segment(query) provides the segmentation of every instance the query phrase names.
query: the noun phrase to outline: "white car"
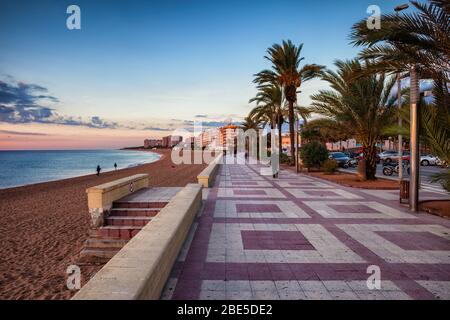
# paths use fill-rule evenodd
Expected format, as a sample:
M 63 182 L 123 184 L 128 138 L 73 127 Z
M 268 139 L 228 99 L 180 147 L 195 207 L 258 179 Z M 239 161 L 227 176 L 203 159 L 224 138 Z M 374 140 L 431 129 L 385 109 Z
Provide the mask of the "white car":
M 436 165 L 439 160 L 436 156 L 430 155 L 422 155 L 420 159 L 420 164 L 423 166 Z

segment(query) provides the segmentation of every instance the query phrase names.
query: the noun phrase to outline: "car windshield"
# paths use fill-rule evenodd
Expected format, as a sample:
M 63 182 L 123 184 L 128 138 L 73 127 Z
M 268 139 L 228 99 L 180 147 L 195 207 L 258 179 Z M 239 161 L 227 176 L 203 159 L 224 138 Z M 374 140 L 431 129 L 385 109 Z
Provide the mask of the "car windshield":
M 347 155 L 343 153 L 339 152 L 335 153 L 333 153 L 330 155 L 334 158 L 338 158 L 347 157 Z

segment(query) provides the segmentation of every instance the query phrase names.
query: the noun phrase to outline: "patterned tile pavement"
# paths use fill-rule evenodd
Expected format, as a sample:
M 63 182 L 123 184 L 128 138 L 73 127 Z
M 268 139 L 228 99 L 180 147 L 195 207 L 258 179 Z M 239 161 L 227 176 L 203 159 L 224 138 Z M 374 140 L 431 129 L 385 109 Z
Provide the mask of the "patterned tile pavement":
M 168 280 L 161 299 L 403 299 L 450 299 L 450 221 L 426 214 L 411 214 L 405 207 L 398 205 L 398 196 L 391 192 L 359 190 L 345 187 L 288 171 L 282 171 L 277 179 L 260 175 L 261 169 L 258 165 L 227 164 L 222 166 L 214 187 L 208 191 L 204 205 L 194 224 Z M 381 273 L 381 289 L 369 289 L 366 282 L 369 276 L 367 270 L 370 265 L 379 266 Z

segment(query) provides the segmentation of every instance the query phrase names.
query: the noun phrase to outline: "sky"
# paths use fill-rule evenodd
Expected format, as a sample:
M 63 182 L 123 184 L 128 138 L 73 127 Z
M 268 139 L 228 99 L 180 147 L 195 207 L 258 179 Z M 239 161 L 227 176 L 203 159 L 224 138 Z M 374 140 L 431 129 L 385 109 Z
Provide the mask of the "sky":
M 1 0 L 0 5 L 0 150 L 21 149 L 103 149 L 143 145 L 143 139 L 173 134 L 173 130 L 189 130 L 194 121 L 201 121 L 204 128 L 219 126 L 228 121 L 239 122 L 253 108 L 247 101 L 257 93 L 252 80 L 255 73 L 271 66 L 264 58 L 266 48 L 287 38 L 297 44 L 304 43 L 302 54 L 306 63 L 316 63 L 332 69 L 334 59 L 351 59 L 360 51 L 349 43 L 350 28 L 356 21 L 368 17 L 367 9 L 369 5 L 378 5 L 383 13 L 392 12 L 394 7 L 405 2 L 392 0 L 290 1 L 248 0 L 232 1 L 205 0 L 165 1 L 125 1 Z M 298 104 L 307 106 L 310 102 L 310 95 L 327 86 L 321 80 L 313 80 L 302 85 Z M 66 25 L 68 5 L 77 4 L 81 11 L 81 30 L 69 30 Z

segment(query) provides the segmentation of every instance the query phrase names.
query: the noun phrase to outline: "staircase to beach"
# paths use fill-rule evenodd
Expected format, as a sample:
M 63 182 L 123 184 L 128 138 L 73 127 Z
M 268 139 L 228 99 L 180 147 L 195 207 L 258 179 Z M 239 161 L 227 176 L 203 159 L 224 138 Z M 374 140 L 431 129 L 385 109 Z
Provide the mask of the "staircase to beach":
M 165 207 L 169 201 L 169 197 L 160 197 L 155 201 L 148 199 L 143 200 L 141 196 L 136 199 L 128 197 L 114 202 L 110 213 L 106 219 L 104 226 L 94 230 L 90 230 L 89 236 L 85 243 L 83 248 L 80 253 L 80 262 L 90 262 L 106 263 L 110 259 L 133 237 Z M 177 192 L 179 188 L 173 188 L 173 191 L 167 192 L 169 188 L 165 188 L 164 193 L 169 193 L 170 198 Z M 151 190 L 154 192 L 153 196 L 159 192 L 160 194 L 162 190 Z

